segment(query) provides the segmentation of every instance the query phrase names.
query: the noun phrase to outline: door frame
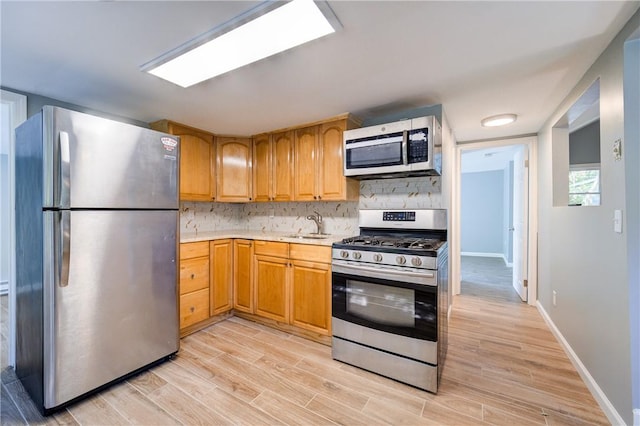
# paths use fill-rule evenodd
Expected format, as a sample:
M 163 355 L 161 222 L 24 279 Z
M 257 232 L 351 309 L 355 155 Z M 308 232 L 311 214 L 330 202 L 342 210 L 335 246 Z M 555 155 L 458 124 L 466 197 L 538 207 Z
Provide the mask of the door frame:
M 15 366 L 15 347 L 16 325 L 16 315 L 15 311 L 16 301 L 15 262 L 15 217 L 14 213 L 15 199 L 15 134 L 12 130 L 27 119 L 27 96 L 2 89 L 0 92 L 0 97 L 1 103 L 9 106 L 10 118 L 12 129 L 9 144 L 8 154 L 9 194 L 9 225 L 10 229 L 9 240 L 9 266 L 8 315 L 9 319 L 8 366 Z
M 487 149 L 513 145 L 526 145 L 529 151 L 528 181 L 529 185 L 527 210 L 528 214 L 527 253 L 528 274 L 527 303 L 533 306 L 537 306 L 537 232 L 538 226 L 537 203 L 537 135 L 528 135 L 505 138 L 466 142 L 458 142 L 454 148 L 452 196 L 452 210 L 450 243 L 451 249 L 451 287 L 453 295 L 459 295 L 461 290 L 461 200 L 462 152 L 469 150 Z

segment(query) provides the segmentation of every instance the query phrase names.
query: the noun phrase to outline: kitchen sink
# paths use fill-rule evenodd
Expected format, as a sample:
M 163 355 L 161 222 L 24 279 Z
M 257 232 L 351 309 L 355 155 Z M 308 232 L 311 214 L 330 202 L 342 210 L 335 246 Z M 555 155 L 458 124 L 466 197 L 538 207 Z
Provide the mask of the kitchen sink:
M 287 238 L 308 239 L 324 239 L 328 238 L 331 234 L 292 234 L 290 235 L 286 235 Z

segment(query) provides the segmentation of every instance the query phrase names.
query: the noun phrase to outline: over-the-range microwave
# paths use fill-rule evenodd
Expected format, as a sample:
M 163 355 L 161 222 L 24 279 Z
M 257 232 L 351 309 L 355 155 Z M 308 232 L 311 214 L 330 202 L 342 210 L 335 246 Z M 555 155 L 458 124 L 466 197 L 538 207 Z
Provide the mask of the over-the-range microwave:
M 442 162 L 441 127 L 435 116 L 422 117 L 345 131 L 343 136 L 344 154 L 344 176 L 360 179 L 370 179 L 421 176 L 440 175 Z

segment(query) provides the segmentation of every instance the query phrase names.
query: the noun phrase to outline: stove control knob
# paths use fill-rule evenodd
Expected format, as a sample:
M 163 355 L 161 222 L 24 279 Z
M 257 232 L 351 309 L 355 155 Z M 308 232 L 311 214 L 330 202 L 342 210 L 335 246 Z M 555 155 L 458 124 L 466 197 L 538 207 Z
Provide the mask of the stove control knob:
M 422 264 L 422 260 L 418 257 L 414 257 L 411 262 L 413 266 L 421 266 Z
M 381 262 L 382 260 L 382 255 L 380 254 L 376 254 L 373 256 L 373 260 L 377 262 Z
M 396 258 L 396 262 L 401 265 L 404 265 L 406 262 L 406 258 L 403 256 L 397 256 Z
M 340 256 L 345 259 L 349 257 L 349 253 L 345 250 L 343 250 L 340 252 Z
M 361 259 L 361 253 L 359 252 L 354 252 L 353 254 L 353 258 L 357 260 L 360 259 Z

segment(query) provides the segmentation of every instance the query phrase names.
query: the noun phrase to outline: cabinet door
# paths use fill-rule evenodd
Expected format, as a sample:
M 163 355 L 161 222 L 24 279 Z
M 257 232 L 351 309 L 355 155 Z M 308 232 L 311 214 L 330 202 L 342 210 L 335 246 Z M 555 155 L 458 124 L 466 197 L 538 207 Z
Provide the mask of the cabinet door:
M 180 136 L 180 200 L 207 201 L 215 200 L 216 191 L 214 178 L 215 174 L 215 150 L 213 134 L 166 120 L 162 120 L 150 124 L 152 129 Z
M 253 140 L 253 166 L 252 170 L 253 182 L 253 199 L 258 202 L 271 201 L 273 196 L 272 191 L 272 144 L 270 136 L 266 134 L 255 136 Z
M 326 123 L 321 126 L 319 138 L 320 155 L 319 168 L 319 199 L 326 200 L 342 200 L 346 199 L 346 179 L 344 176 L 343 153 L 343 135 L 346 125 L 346 121 L 342 120 L 336 122 Z
M 329 264 L 317 263 L 293 260 L 292 265 L 291 283 L 292 290 L 291 305 L 291 324 L 324 335 L 331 335 L 331 273 Z
M 274 134 L 272 138 L 272 200 L 277 201 L 289 201 L 293 199 L 293 141 L 294 139 L 292 131 Z
M 204 289 L 188 293 L 180 296 L 180 328 L 181 330 L 189 326 L 205 320 L 209 318 L 209 288 Z
M 252 148 L 251 139 L 247 138 L 227 137 L 217 137 L 216 142 L 217 174 L 217 200 L 224 202 L 246 202 L 252 200 Z
M 180 260 L 180 294 L 185 294 L 194 291 L 204 289 L 209 287 L 209 272 L 210 266 L 208 257 L 202 257 L 198 258 Z
M 255 262 L 256 309 L 255 314 L 284 323 L 288 323 L 289 314 L 288 310 L 289 306 L 288 301 L 288 259 L 258 255 L 255 255 Z
M 233 243 L 229 238 L 224 240 L 216 240 L 210 242 L 210 315 L 215 315 L 226 312 L 232 309 L 233 271 Z
M 294 199 L 298 201 L 311 201 L 317 199 L 316 179 L 317 177 L 317 150 L 318 126 L 314 126 L 296 130 L 294 153 Z
M 252 241 L 248 240 L 242 240 L 238 239 L 233 242 L 234 246 L 233 251 L 234 261 L 233 259 L 234 271 L 234 308 L 239 311 L 250 313 L 254 313 L 253 290 L 253 248 Z

